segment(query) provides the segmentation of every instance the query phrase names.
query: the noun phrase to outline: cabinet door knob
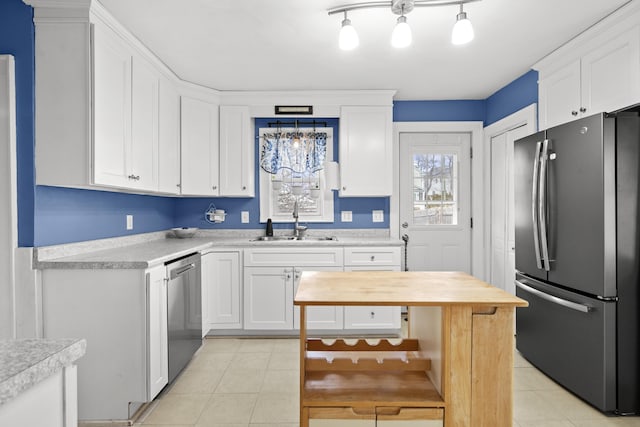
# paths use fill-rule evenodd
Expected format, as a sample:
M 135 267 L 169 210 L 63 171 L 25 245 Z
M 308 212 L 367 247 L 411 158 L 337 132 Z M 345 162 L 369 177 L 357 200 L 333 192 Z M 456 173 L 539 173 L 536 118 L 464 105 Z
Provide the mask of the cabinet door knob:
M 373 319 L 375 318 L 375 313 L 373 310 L 370 314 L 370 318 Z
M 246 190 L 246 188 L 248 187 L 244 186 L 243 185 L 242 190 Z
M 408 228 L 409 225 L 408 222 L 403 222 L 402 225 L 403 228 Z
M 577 116 L 578 114 L 578 112 L 574 110 L 572 111 L 571 112 L 572 116 Z
M 215 185 L 211 187 L 213 188 L 211 189 L 216 190 L 217 188 L 217 186 Z
M 375 261 L 375 257 L 373 254 L 370 258 L 371 261 Z
M 342 190 L 346 190 L 346 186 L 344 186 L 343 185 Z
M 181 184 L 179 183 L 175 185 L 177 186 L 175 187 L 180 188 L 181 186 Z
M 585 113 L 587 111 L 585 107 L 581 107 L 580 110 L 581 113 Z

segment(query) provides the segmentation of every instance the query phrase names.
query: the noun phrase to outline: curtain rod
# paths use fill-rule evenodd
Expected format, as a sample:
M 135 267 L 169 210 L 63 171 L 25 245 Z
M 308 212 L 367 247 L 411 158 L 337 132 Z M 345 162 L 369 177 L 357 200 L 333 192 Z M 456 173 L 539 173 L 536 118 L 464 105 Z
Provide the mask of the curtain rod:
M 293 125 L 297 128 L 301 125 L 308 125 L 306 126 L 312 125 L 313 127 L 320 126 L 324 127 L 328 127 L 327 122 L 325 121 L 315 121 L 317 120 L 309 121 L 301 121 L 297 120 L 293 121 L 282 121 L 278 120 L 275 122 L 267 122 L 268 127 L 274 127 L 272 126 L 280 127 L 289 125 L 289 126 Z

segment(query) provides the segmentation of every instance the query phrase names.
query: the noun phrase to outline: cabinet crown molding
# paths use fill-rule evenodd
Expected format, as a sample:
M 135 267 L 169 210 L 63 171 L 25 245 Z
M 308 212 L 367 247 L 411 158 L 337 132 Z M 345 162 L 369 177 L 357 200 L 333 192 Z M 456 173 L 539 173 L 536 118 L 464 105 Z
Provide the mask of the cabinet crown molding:
M 532 68 L 540 72 L 541 77 L 546 73 L 553 72 L 571 62 L 578 59 L 590 51 L 612 39 L 635 26 L 640 22 L 640 2 L 630 1 L 568 41 L 535 63 Z
M 93 0 L 23 0 L 24 3 L 32 7 L 53 8 L 89 8 Z

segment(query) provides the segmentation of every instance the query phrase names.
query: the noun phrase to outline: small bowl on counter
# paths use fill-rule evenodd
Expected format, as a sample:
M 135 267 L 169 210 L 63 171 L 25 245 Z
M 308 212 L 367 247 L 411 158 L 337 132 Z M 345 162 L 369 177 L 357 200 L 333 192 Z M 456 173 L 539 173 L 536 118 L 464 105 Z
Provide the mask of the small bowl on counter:
M 171 230 L 173 234 L 176 238 L 190 238 L 194 236 L 198 229 L 199 228 L 193 227 L 183 227 L 179 228 L 172 228 Z

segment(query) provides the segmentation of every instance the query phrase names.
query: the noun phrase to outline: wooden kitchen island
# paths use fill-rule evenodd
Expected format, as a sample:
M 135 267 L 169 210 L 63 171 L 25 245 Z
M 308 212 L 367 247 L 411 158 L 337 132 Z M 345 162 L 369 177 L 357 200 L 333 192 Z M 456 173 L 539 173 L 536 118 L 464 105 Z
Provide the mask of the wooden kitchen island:
M 472 426 L 507 427 L 513 424 L 512 383 L 514 345 L 514 308 L 527 306 L 527 302 L 464 273 L 454 272 L 393 272 L 383 271 L 323 272 L 305 271 L 302 275 L 294 303 L 300 306 L 300 427 L 358 426 L 413 427 L 454 427 Z M 409 333 L 406 339 L 332 339 L 312 335 L 305 327 L 306 307 L 323 305 L 366 306 L 409 306 Z

